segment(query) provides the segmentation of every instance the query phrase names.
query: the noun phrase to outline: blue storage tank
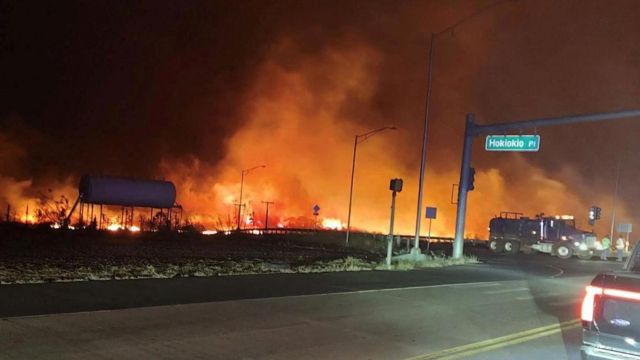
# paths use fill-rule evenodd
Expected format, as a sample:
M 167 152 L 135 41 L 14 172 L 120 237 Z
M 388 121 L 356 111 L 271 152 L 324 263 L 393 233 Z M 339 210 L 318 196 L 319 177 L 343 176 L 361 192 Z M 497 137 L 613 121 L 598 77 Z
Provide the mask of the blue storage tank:
M 114 177 L 98 176 L 83 176 L 80 182 L 79 189 L 82 203 L 136 207 L 163 208 L 170 208 L 174 206 L 176 199 L 176 190 L 175 186 L 172 182 L 153 180 L 144 180 Z

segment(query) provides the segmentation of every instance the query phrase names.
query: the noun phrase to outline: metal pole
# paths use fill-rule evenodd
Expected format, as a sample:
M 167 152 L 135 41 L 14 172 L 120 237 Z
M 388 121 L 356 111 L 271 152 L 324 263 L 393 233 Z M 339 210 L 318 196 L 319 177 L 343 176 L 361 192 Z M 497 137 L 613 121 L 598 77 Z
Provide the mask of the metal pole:
M 616 178 L 614 194 L 613 199 L 612 210 L 610 234 L 612 240 L 614 237 L 615 215 L 616 211 L 616 205 L 619 187 L 620 171 L 621 164 L 620 159 L 618 159 L 616 173 Z
M 415 253 L 419 251 L 420 230 L 421 230 L 422 205 L 424 182 L 426 159 L 428 135 L 428 126 L 430 103 L 432 88 L 432 68 L 434 48 L 435 33 L 432 33 L 430 45 L 427 81 L 427 91 L 425 109 L 425 113 L 423 135 L 421 157 L 421 162 L 419 178 L 417 207 L 414 249 Z
M 238 208 L 237 227 L 238 232 L 240 230 L 241 214 L 242 201 L 243 191 L 243 184 L 245 171 L 243 170 L 242 169 L 241 176 L 241 184 L 239 201 Z
M 394 221 L 395 209 L 396 191 L 393 191 L 392 194 L 390 222 L 390 227 L 387 244 L 387 251 L 386 264 L 389 269 L 391 264 L 392 248 L 394 229 Z
M 467 199 L 469 172 L 471 161 L 473 140 L 475 132 L 474 114 L 468 113 L 466 119 L 465 134 L 459 184 L 458 191 L 458 198 L 456 224 L 454 241 L 452 258 L 461 258 L 463 255 L 464 233 Z
M 269 210 L 269 206 L 270 204 L 274 204 L 274 202 L 267 201 L 263 201 L 264 204 L 266 204 L 266 208 L 265 223 L 265 230 L 268 230 L 268 222 Z
M 428 235 L 427 240 L 427 246 L 426 250 L 427 254 L 429 253 L 430 241 L 431 236 L 432 220 L 434 220 L 430 218 L 429 221 Z
M 489 133 L 496 132 L 501 133 L 510 130 L 521 130 L 547 126 L 565 125 L 578 123 L 606 121 L 611 120 L 618 120 L 626 118 L 635 118 L 640 117 L 640 110 L 634 109 L 632 110 L 625 110 L 612 112 L 598 113 L 570 116 L 565 116 L 554 118 L 546 118 L 495 124 L 483 125 L 475 125 L 474 130 L 476 135 L 483 133 Z
M 358 141 L 358 137 L 356 134 L 354 141 L 353 155 L 352 162 L 352 168 L 350 184 L 349 200 L 348 213 L 347 226 L 346 233 L 345 246 L 349 246 L 350 229 L 351 221 L 352 204 L 352 200 L 354 181 L 355 168 L 356 158 L 356 154 Z

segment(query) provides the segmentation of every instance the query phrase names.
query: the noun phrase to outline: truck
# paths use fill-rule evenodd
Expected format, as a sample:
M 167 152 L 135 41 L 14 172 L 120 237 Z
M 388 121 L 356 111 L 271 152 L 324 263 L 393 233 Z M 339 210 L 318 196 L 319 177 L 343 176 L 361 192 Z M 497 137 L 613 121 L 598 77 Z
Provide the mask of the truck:
M 636 339 L 640 339 L 640 247 L 637 243 L 621 271 L 603 272 L 595 276 L 590 285 L 586 287 L 581 309 L 582 335 L 581 359 L 640 359 L 640 345 Z
M 545 216 L 543 212 L 533 217 L 526 217 L 521 213 L 504 211 L 489 221 L 489 247 L 493 252 L 513 255 L 522 252 L 530 253 L 535 252 L 546 253 L 563 259 L 567 259 L 575 255 L 582 259 L 589 259 L 601 253 L 602 248 L 594 232 L 577 229 L 574 217 L 569 215 Z

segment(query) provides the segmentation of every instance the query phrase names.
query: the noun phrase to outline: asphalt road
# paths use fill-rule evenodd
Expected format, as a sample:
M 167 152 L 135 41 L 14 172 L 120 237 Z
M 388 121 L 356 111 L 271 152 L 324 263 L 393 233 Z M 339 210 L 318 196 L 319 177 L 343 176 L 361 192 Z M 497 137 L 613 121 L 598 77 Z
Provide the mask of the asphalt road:
M 90 282 L 0 286 L 0 359 L 94 358 L 194 358 L 245 359 L 262 358 L 295 359 L 303 358 L 376 359 L 540 359 L 577 359 L 581 330 L 576 320 L 582 290 L 596 272 L 620 268 L 620 263 L 573 260 L 565 261 L 543 255 L 508 257 L 486 255 L 483 264 L 404 272 L 384 271 L 348 273 L 263 275 L 230 277 Z

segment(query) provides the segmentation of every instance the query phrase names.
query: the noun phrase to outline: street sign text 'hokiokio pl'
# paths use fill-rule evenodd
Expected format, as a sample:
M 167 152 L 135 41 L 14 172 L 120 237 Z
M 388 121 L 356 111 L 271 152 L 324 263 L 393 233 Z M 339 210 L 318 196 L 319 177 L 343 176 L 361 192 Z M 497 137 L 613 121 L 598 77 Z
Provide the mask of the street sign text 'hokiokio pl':
M 539 151 L 540 143 L 540 135 L 487 135 L 485 143 L 485 151 L 511 151 L 534 152 Z

